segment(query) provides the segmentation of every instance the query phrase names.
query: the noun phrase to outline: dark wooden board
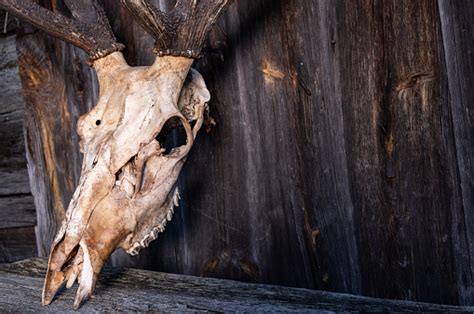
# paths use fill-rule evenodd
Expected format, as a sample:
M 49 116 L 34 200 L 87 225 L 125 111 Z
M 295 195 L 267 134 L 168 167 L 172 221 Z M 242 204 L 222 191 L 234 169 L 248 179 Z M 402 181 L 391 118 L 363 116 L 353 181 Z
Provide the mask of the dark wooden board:
M 234 3 L 213 32 L 203 58 L 194 65 L 203 73 L 212 95 L 211 112 L 218 124 L 212 132 L 199 135 L 179 181 L 182 198 L 180 207 L 163 235 L 138 257 L 131 258 L 122 253 L 115 254 L 112 263 L 164 271 L 361 294 L 382 297 L 456 304 L 473 304 L 474 218 L 472 178 L 473 134 L 472 62 L 473 6 L 468 0 L 446 2 L 431 0 L 409 1 L 238 0 Z M 80 162 L 75 124 L 79 116 L 91 108 L 97 97 L 96 80 L 92 70 L 86 66 L 84 53 L 28 27 L 19 42 L 20 64 L 28 111 L 26 118 L 28 153 L 39 215 L 40 253 L 45 256 L 79 176 Z M 132 66 L 150 64 L 153 60 L 151 39 L 114 0 L 103 0 L 116 37 L 126 45 L 125 57 Z M 154 1 L 168 6 L 173 1 Z
M 234 281 L 178 275 L 131 269 L 109 268 L 104 271 L 99 280 L 94 298 L 85 303 L 80 309 L 78 313 L 99 313 L 105 311 L 216 312 L 347 312 L 474 312 L 474 307 L 458 307 L 430 304 L 366 298 L 349 295 L 277 286 L 250 284 Z M 53 303 L 47 307 L 41 307 L 40 300 L 42 282 L 46 267 L 46 259 L 31 259 L 12 264 L 0 266 L 0 309 L 8 311 L 25 311 L 46 312 L 71 311 L 76 285 L 71 289 L 60 292 Z
M 338 34 L 340 45 L 336 49 L 340 52 L 342 85 L 341 93 L 350 182 L 352 201 L 356 209 L 354 213 L 361 269 L 363 290 L 368 295 L 382 295 L 392 298 L 448 302 L 459 298 L 464 285 L 456 280 L 460 273 L 470 276 L 468 268 L 457 265 L 456 257 L 464 253 L 454 247 L 459 244 L 466 245 L 465 239 L 458 236 L 465 233 L 462 217 L 463 213 L 452 121 L 450 115 L 449 92 L 443 52 L 443 44 L 437 3 L 433 1 L 395 1 L 371 2 L 370 6 L 360 8 L 356 2 L 344 1 L 338 8 L 341 23 Z M 385 285 L 380 285 L 379 278 L 384 278 Z M 461 224 L 460 230 L 453 229 Z
M 36 212 L 32 195 L 28 194 L 24 195 L 4 196 L 0 197 L 0 229 L 19 227 L 36 226 Z
M 18 228 L 0 229 L 0 262 L 5 263 L 12 262 L 35 256 L 37 256 L 36 240 L 35 229 L 34 227 L 25 227 L 23 228 Z
M 18 70 L 15 37 L 11 35 L 6 37 L 0 38 L 0 195 L 8 195 L 22 193 L 29 193 L 29 183 L 26 165 L 22 119 L 23 117 L 23 103 L 21 95 L 21 83 Z
M 36 214 L 33 197 L 30 192 L 24 142 L 23 121 L 23 101 L 21 95 L 22 87 L 18 69 L 16 47 L 16 36 L 9 34 L 0 37 L 0 262 L 9 262 L 37 255 L 35 234 Z M 0 22 L 5 16 L 5 12 L 0 12 Z M 10 16 L 9 21 L 16 21 Z M 7 31 L 12 31 L 10 26 Z
M 446 64 L 449 87 L 449 101 L 451 118 L 454 131 L 454 138 L 460 185 L 461 213 L 456 213 L 457 218 L 466 230 L 465 234 L 458 234 L 461 240 L 455 242 L 457 253 L 457 263 L 466 269 L 470 267 L 470 276 L 465 276 L 458 278 L 458 282 L 462 282 L 465 288 L 462 295 L 466 303 L 474 301 L 474 172 L 474 46 L 474 3 L 470 1 L 463 1 L 462 5 L 450 1 L 440 0 L 439 4 Z
M 16 29 L 20 26 L 20 24 L 19 20 L 10 14 L 6 14 L 6 12 L 2 10 L 0 10 L 0 37 L 3 36 L 8 36 L 14 34 Z

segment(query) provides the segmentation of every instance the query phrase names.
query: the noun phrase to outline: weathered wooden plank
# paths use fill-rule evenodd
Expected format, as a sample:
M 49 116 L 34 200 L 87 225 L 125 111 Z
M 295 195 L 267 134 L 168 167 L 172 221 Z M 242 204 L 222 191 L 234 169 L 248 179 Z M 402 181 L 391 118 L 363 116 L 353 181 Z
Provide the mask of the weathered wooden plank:
M 312 4 L 302 1 L 290 3 L 282 0 L 277 16 L 273 16 L 265 28 L 266 37 L 270 39 L 262 43 L 260 50 L 264 52 L 263 63 L 270 57 L 272 62 L 282 68 L 287 78 L 284 89 L 272 78 L 265 76 L 265 83 L 273 79 L 273 89 L 268 89 L 261 95 L 262 105 L 268 97 L 275 102 L 274 112 L 278 113 L 279 120 L 270 119 L 266 133 L 272 132 L 272 128 L 277 128 L 278 135 L 273 143 L 274 151 L 269 153 L 278 156 L 279 163 L 276 169 L 280 175 L 274 178 L 281 184 L 293 176 L 295 180 L 279 192 L 288 191 L 292 196 L 294 209 L 292 213 L 287 211 L 282 217 L 299 217 L 294 227 L 302 231 L 300 237 L 305 240 L 306 246 L 300 253 L 309 256 L 313 274 L 311 286 L 321 289 L 357 293 L 361 293 L 361 277 L 353 216 L 355 209 L 351 198 L 344 138 L 343 104 L 339 92 L 340 79 L 338 69 L 340 61 L 335 57 L 334 42 L 334 28 L 339 23 L 336 8 L 333 2 L 321 1 Z M 270 36 L 278 18 L 286 22 L 279 41 Z M 280 42 L 286 43 L 285 50 L 278 52 Z M 295 236 L 290 245 L 302 245 Z M 292 173 L 285 174 L 284 168 L 295 169 Z M 269 56 L 266 46 L 275 47 Z M 295 197 L 302 197 L 302 203 L 295 202 Z M 304 31 L 308 25 L 313 25 L 311 31 Z M 263 111 L 260 119 L 268 120 Z M 287 267 L 286 271 L 291 277 L 291 270 Z M 282 143 L 283 134 L 287 134 Z M 333 265 L 337 265 L 337 272 Z
M 30 193 L 28 172 L 27 171 L 25 161 L 18 163 L 24 166 L 21 170 L 16 167 L 14 161 L 10 165 L 12 169 L 8 168 L 8 162 L 5 168 L 0 168 L 0 195 L 6 195 L 25 194 Z
M 435 1 L 398 1 L 365 1 L 362 6 L 359 2 L 339 1 L 338 8 L 340 26 L 337 31 L 334 45 L 341 61 L 341 95 L 344 108 L 345 134 L 352 199 L 356 210 L 354 216 L 357 232 L 363 291 L 367 295 L 445 303 L 458 303 L 460 288 L 456 282 L 455 245 L 466 245 L 465 239 L 460 239 L 456 234 L 466 230 L 457 216 L 462 216 L 461 198 L 457 184 L 458 177 L 451 121 L 449 117 L 447 78 L 443 57 L 443 49 L 438 9 Z M 464 268 L 463 275 L 469 274 Z
M 22 228 L 18 228 L 0 229 L 0 263 L 7 263 L 16 261 L 35 256 L 37 256 L 35 229 L 34 227 L 26 227 Z
M 22 109 L 23 105 L 21 95 L 21 84 L 18 71 L 16 47 L 16 36 L 9 36 L 5 37 L 0 37 L 0 72 L 3 80 L 0 80 L 1 100 L 2 105 L 0 110 L 0 114 L 4 114 Z
M 9 35 L 5 35 L 0 38 L 1 45 L 0 52 L 0 68 L 2 71 L 6 69 L 17 69 L 16 58 L 16 47 L 15 43 L 16 37 Z M 4 11 L 0 11 L 0 16 L 1 16 Z M 17 85 L 15 88 L 19 88 Z
M 36 224 L 36 210 L 35 210 L 33 198 L 31 194 L 27 194 L 25 195 L 20 195 L 6 196 L 0 197 L 0 229 L 12 228 L 17 227 L 34 227 Z
M 23 130 L 23 103 L 21 95 L 22 86 L 20 80 L 17 62 L 16 43 L 15 36 L 0 37 L 0 262 L 14 261 L 37 255 L 35 234 L 36 214 L 33 199 L 30 192 L 25 153 Z M 0 21 L 5 17 L 4 12 L 0 12 Z M 8 23 L 7 31 L 11 31 L 11 23 Z M 15 21 L 10 17 L 9 21 Z
M 37 36 L 29 35 L 19 39 L 19 55 L 18 59 L 24 92 L 25 106 L 25 132 L 29 175 L 32 180 L 31 190 L 35 198 L 35 204 L 38 215 L 38 233 L 42 237 L 38 244 L 40 255 L 47 255 L 50 247 L 51 242 L 62 219 L 78 178 L 80 170 L 81 157 L 78 150 L 77 139 L 75 128 L 79 113 L 86 111 L 80 108 L 91 104 L 87 99 L 92 93 L 86 89 L 89 84 L 94 84 L 94 78 L 90 77 L 84 78 L 82 72 L 73 77 L 73 71 L 66 73 L 56 64 L 62 62 L 61 58 L 52 60 L 45 57 L 48 48 L 45 44 L 45 39 L 52 40 L 43 33 Z M 92 70 L 79 60 L 75 60 L 78 71 L 83 67 L 85 72 L 90 74 Z M 72 85 L 70 93 L 66 94 L 70 87 L 65 87 L 65 82 L 77 82 L 79 91 Z M 60 47 L 56 50 L 73 49 L 58 41 L 52 42 Z M 80 102 L 75 102 L 75 97 L 81 97 L 85 95 Z M 67 59 L 67 62 L 74 63 L 74 61 Z
M 459 307 L 389 300 L 374 299 L 334 293 L 267 285 L 248 284 L 234 281 L 178 275 L 131 269 L 109 268 L 104 270 L 97 287 L 95 297 L 84 304 L 79 313 L 98 313 L 104 311 L 161 311 L 224 312 L 332 312 L 421 312 L 441 311 L 446 312 L 465 312 L 474 311 L 474 307 Z M 46 259 L 32 259 L 0 267 L 0 305 L 2 310 L 41 311 L 71 311 L 75 289 L 65 290 L 59 294 L 54 302 L 46 308 L 40 306 L 42 283 L 46 268 Z
M 453 1 L 438 0 L 443 37 L 444 50 L 449 86 L 449 92 L 450 116 L 454 130 L 454 136 L 456 148 L 456 155 L 459 171 L 462 205 L 462 213 L 456 213 L 459 223 L 463 225 L 466 230 L 466 234 L 459 233 L 460 240 L 454 243 L 457 254 L 457 263 L 460 269 L 458 277 L 458 284 L 464 288 L 461 297 L 462 301 L 466 304 L 474 300 L 474 182 L 474 65 L 474 4 L 471 0 L 451 2 Z M 464 237 L 468 237 L 466 245 Z
M 29 193 L 29 183 L 26 165 L 22 120 L 23 116 L 23 104 L 21 96 L 21 89 L 22 87 L 18 72 L 15 36 L 0 37 L 0 143 L 0 195 L 5 195 L 23 193 Z
M 349 189 L 344 166 L 344 142 L 324 139 L 343 138 L 340 102 L 329 97 L 335 87 L 329 79 L 335 75 L 330 65 L 326 66 L 331 59 L 329 43 L 319 54 L 321 47 L 307 46 L 314 36 L 327 36 L 325 27 L 333 22 L 334 14 L 329 3 L 322 3 L 308 13 L 297 5 L 282 1 L 252 2 L 235 3 L 221 29 L 215 32 L 211 46 L 212 52 L 198 66 L 212 92 L 211 113 L 219 123 L 210 135 L 201 134 L 180 180 L 182 203 L 165 234 L 153 245 L 150 258 L 156 264 L 131 264 L 172 271 L 283 284 L 334 289 L 341 291 L 360 291 L 352 223 Z M 326 21 L 296 47 L 289 48 L 278 43 L 295 40 L 284 32 L 321 18 Z M 298 14 L 287 21 L 286 25 L 275 24 L 285 13 L 294 11 Z M 309 75 L 316 70 L 321 72 L 315 83 Z M 305 123 L 295 117 L 304 113 L 309 114 Z M 318 85 L 325 85 L 313 96 L 310 90 L 318 90 Z M 133 54 L 127 57 L 136 65 Z M 119 32 L 131 36 L 125 28 Z M 315 154 L 322 160 L 315 164 Z M 331 123 L 339 125 L 334 129 L 330 128 Z M 324 103 L 324 108 L 319 108 L 318 103 Z M 326 254 L 316 254 L 320 249 Z M 305 155 L 305 148 L 312 152 Z
M 2 148 L 0 154 L 0 168 L 3 170 L 8 170 L 12 171 L 26 169 L 26 162 L 24 154 L 25 151 L 23 137 L 22 112 L 20 108 L 12 112 L 0 113 L 0 144 Z M 4 77 L 0 73 L 0 79 Z

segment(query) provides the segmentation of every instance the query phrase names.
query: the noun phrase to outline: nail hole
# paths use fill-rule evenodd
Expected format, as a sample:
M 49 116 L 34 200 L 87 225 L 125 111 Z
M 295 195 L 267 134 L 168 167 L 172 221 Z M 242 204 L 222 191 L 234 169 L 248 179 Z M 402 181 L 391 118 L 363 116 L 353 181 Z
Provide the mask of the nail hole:
M 101 120 L 96 120 L 95 124 L 98 126 L 101 124 Z

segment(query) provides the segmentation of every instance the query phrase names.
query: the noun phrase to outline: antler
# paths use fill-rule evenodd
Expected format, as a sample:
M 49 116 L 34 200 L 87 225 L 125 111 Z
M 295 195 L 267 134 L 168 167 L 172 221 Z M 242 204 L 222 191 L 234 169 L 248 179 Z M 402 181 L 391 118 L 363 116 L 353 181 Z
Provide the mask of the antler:
M 42 301 L 45 306 L 52 301 L 56 293 L 66 281 L 69 288 L 76 280 L 80 282 L 74 303 L 76 309 L 93 293 L 99 273 L 110 255 L 116 248 L 121 247 L 131 254 L 135 254 L 163 231 L 166 223 L 170 219 L 179 198 L 176 181 L 197 133 L 202 124 L 210 95 L 201 76 L 196 72 L 186 79 L 194 58 L 198 57 L 213 24 L 232 0 L 177 0 L 174 8 L 168 13 L 161 12 L 151 5 L 148 0 L 120 0 L 156 40 L 155 51 L 159 55 L 152 66 L 130 67 L 120 52 L 112 53 L 123 48 L 115 39 L 104 13 L 97 0 L 62 0 L 71 13 L 71 17 L 64 16 L 40 6 L 32 0 L 0 0 L 0 6 L 37 27 L 85 50 L 93 59 L 100 89 L 99 101 L 96 106 L 79 120 L 77 130 L 80 137 L 84 160 L 80 181 L 68 207 L 65 220 L 52 245 L 43 292 Z M 186 133 L 186 143 L 173 148 L 167 153 L 157 138 L 169 123 L 179 119 Z
M 0 7 L 15 15 L 19 18 L 48 33 L 58 38 L 68 42 L 86 51 L 90 57 L 92 61 L 96 60 L 109 54 L 116 51 L 122 50 L 124 46 L 116 41 L 102 7 L 98 3 L 96 0 L 64 0 L 72 15 L 71 19 L 58 13 L 49 10 L 30 0 L 0 0 Z M 90 13 L 92 8 L 95 14 Z
M 210 30 L 224 10 L 231 4 L 233 0 L 177 0 L 174 8 L 170 13 L 165 13 L 157 9 L 147 0 L 121 0 L 121 2 L 132 14 L 137 20 L 155 39 L 155 53 L 159 56 L 169 55 L 193 58 L 198 58 Z

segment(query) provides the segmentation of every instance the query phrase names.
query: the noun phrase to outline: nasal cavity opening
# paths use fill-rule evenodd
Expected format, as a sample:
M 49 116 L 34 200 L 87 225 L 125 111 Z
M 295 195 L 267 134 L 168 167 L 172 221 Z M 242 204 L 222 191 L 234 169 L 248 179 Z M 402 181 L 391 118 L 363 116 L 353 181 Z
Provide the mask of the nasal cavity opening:
M 166 155 L 172 153 L 175 148 L 186 145 L 187 143 L 187 138 L 186 131 L 184 127 L 180 118 L 178 117 L 174 117 L 167 120 L 167 121 L 160 132 L 155 139 L 160 143 L 160 147 L 165 150 L 163 154 Z

